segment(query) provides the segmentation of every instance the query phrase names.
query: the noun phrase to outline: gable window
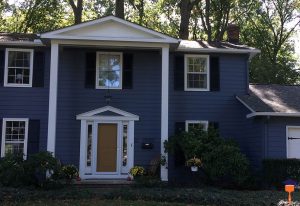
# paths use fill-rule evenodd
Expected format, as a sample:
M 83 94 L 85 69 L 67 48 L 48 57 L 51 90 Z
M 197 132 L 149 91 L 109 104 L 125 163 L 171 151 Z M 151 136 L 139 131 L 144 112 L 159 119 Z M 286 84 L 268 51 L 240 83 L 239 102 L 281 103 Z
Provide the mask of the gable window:
M 185 55 L 185 91 L 209 91 L 209 56 L 207 55 Z
M 188 133 L 188 131 L 193 128 L 199 129 L 203 129 L 201 130 L 207 131 L 208 127 L 208 121 L 199 121 L 191 120 L 187 120 L 185 123 L 185 129 Z
M 96 88 L 99 89 L 122 89 L 122 53 L 116 52 L 97 52 L 96 65 Z
M 8 154 L 22 154 L 26 157 L 27 153 L 27 149 L 28 129 L 28 119 L 22 119 L 3 119 L 2 132 L 1 158 Z
M 10 49 L 6 49 L 5 64 L 5 79 L 4 83 L 5 86 L 18 87 L 31 87 L 32 85 L 33 61 L 33 50 L 31 49 L 14 49 L 8 48 Z

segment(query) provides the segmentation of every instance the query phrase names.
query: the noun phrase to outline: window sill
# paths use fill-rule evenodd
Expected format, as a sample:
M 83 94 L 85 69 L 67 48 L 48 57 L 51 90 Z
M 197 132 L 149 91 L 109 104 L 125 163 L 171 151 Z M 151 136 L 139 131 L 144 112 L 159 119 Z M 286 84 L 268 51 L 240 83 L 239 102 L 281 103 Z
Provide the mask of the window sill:
M 4 84 L 4 87 L 13 87 L 18 88 L 16 87 L 23 88 L 29 88 L 30 87 L 31 89 L 32 85 L 30 84 L 26 85 L 28 84 L 25 85 L 24 83 L 24 85 L 20 84 Z
M 185 88 L 184 91 L 188 91 L 197 92 L 207 92 L 211 90 L 209 89 L 193 89 Z

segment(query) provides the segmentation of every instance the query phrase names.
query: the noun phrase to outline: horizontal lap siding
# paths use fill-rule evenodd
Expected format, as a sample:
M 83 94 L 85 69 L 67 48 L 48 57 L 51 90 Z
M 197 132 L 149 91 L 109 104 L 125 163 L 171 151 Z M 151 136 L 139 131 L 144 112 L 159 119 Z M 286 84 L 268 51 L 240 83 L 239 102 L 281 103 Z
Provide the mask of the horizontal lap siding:
M 247 94 L 247 59 L 246 55 L 237 55 L 221 54 L 219 55 L 220 67 L 220 91 L 212 92 L 199 92 L 177 91 L 173 90 L 174 78 L 174 55 L 171 54 L 170 63 L 170 80 L 169 119 L 169 134 L 173 136 L 174 130 L 175 122 L 183 122 L 186 120 L 206 120 L 219 123 L 219 130 L 222 137 L 235 139 L 239 144 L 243 152 L 244 152 L 253 159 L 262 151 L 251 151 L 254 150 L 249 144 L 253 144 L 256 148 L 259 144 L 262 148 L 261 142 L 254 144 L 245 133 L 246 121 L 246 114 L 249 113 L 240 102 L 236 100 L 235 96 L 240 95 Z M 172 168 L 174 163 L 171 156 L 169 174 L 170 176 L 175 175 Z
M 129 51 L 133 53 L 133 89 L 117 90 L 109 90 L 112 97 L 110 105 L 125 111 L 138 115 L 141 119 L 135 122 L 135 164 L 140 165 L 148 165 L 151 159 L 158 155 L 160 151 L 160 128 L 161 94 L 161 54 L 157 51 Z M 78 165 L 79 161 L 80 129 L 80 121 L 76 120 L 76 115 L 95 109 L 106 106 L 104 98 L 108 90 L 85 89 L 85 53 L 92 51 L 88 49 L 65 49 L 60 53 L 58 95 L 57 131 L 56 148 L 56 153 L 63 162 Z M 141 149 L 141 145 L 144 139 L 150 139 L 154 144 L 154 148 L 150 150 Z
M 0 86 L 0 119 L 7 118 L 27 118 L 36 120 L 40 120 L 40 135 L 39 146 L 40 150 L 46 150 L 47 146 L 48 109 L 49 101 L 49 89 L 50 53 L 50 49 L 43 49 L 45 52 L 45 60 L 44 83 L 44 87 L 21 88 L 11 87 L 3 87 L 3 85 Z
M 300 126 L 300 118 L 294 117 L 271 117 L 268 122 L 267 138 L 266 151 L 266 157 L 269 158 L 285 158 L 287 157 L 286 144 L 286 126 Z

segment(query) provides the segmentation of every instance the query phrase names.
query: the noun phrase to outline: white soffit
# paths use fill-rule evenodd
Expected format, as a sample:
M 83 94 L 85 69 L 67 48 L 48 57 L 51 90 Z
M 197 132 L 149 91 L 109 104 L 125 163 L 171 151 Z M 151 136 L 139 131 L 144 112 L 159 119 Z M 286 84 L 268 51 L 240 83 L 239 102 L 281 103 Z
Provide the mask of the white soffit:
M 41 38 L 68 40 L 92 40 L 115 41 L 145 42 L 171 43 L 178 43 L 179 40 L 155 31 L 146 28 L 122 19 L 113 16 L 103 17 L 103 18 L 91 21 L 68 27 L 50 32 L 45 33 L 41 34 Z

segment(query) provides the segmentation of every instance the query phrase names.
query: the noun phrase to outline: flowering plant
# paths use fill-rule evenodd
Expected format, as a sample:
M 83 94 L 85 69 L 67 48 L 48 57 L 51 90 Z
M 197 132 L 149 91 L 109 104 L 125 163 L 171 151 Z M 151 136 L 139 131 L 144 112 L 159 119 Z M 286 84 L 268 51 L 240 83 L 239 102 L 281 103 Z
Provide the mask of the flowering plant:
M 192 158 L 186 161 L 186 165 L 190 167 L 192 166 L 201 167 L 202 166 L 202 162 L 201 159 L 195 157 L 193 158 Z
M 134 177 L 139 176 L 143 176 L 145 173 L 145 169 L 143 167 L 139 166 L 134 166 L 134 167 L 130 169 L 129 174 L 133 176 Z

